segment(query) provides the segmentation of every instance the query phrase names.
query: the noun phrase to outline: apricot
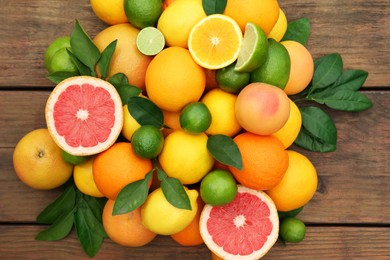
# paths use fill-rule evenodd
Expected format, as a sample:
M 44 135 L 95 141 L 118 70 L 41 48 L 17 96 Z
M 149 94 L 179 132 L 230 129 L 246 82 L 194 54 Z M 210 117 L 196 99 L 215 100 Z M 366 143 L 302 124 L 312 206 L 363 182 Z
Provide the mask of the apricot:
M 290 110 L 290 102 L 288 96 L 284 91 L 277 87 L 266 83 L 255 82 L 245 86 L 238 95 L 235 105 L 235 115 L 240 125 L 246 130 L 255 134 L 262 135 L 269 135 L 274 133 L 283 127 L 283 125 L 288 121 Z

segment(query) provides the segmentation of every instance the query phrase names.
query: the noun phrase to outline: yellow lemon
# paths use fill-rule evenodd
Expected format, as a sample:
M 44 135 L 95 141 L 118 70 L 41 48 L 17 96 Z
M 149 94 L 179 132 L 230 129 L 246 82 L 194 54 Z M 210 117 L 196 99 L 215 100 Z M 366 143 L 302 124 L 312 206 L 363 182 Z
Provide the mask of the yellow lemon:
M 128 109 L 128 108 L 127 104 L 123 106 L 123 117 L 124 115 L 123 122 L 123 127 L 121 132 L 124 137 L 128 140 L 130 141 L 133 134 L 139 127 L 140 129 L 140 124 L 132 117 Z
M 98 189 L 95 183 L 93 176 L 92 166 L 93 164 L 93 157 L 91 157 L 91 158 L 84 162 L 80 164 L 74 166 L 73 176 L 76 187 L 83 193 L 90 196 L 97 197 L 104 197 L 104 196 Z
M 279 42 L 283 37 L 287 29 L 288 22 L 286 17 L 285 14 L 282 9 L 279 9 L 279 15 L 278 19 L 276 23 L 267 37 L 270 38 L 272 38 Z
M 103 0 L 90 0 L 91 8 L 92 6 L 93 11 L 97 17 L 106 23 L 110 25 L 125 23 L 128 21 L 124 8 L 124 0 L 109 0 L 111 1 Z

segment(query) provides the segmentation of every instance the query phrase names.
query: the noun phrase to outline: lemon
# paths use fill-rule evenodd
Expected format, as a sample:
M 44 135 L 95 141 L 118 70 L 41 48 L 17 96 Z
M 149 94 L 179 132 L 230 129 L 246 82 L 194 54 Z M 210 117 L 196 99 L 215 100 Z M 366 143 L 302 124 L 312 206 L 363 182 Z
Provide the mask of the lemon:
M 169 235 L 174 234 L 181 231 L 191 223 L 195 216 L 197 212 L 198 208 L 197 199 L 199 195 L 198 191 L 185 188 L 185 190 L 189 198 L 191 205 L 191 210 L 177 208 L 170 204 L 165 197 L 161 188 L 158 188 L 149 194 L 145 202 L 141 208 L 141 212 L 142 222 L 145 227 L 151 231 L 157 234 L 164 235 Z
M 183 130 L 175 130 L 166 137 L 163 149 L 158 158 L 160 165 L 167 175 L 179 179 L 184 184 L 193 184 L 200 181 L 211 169 L 214 163 L 214 159 L 207 149 L 207 142 L 208 138 L 205 133 L 196 134 L 196 135 L 188 133 Z
M 136 27 L 142 29 L 148 27 L 155 26 L 162 12 L 162 0 L 150 0 L 146 1 L 142 0 L 124 0 L 124 10 L 129 22 Z
M 93 172 L 92 168 L 93 162 L 93 156 L 86 161 L 77 165 L 74 166 L 73 176 L 76 187 L 83 193 L 90 196 L 97 197 L 104 197 L 104 196 L 98 189 L 93 178 Z
M 279 42 L 283 37 L 285 33 L 287 30 L 287 26 L 288 22 L 286 17 L 285 14 L 282 9 L 279 9 L 279 15 L 278 19 L 276 23 L 267 37 L 270 38 L 272 38 Z
M 128 141 L 131 141 L 132 136 L 137 129 L 141 127 L 141 126 L 131 115 L 128 109 L 128 107 L 129 106 L 125 105 L 123 107 L 123 127 L 121 133 Z

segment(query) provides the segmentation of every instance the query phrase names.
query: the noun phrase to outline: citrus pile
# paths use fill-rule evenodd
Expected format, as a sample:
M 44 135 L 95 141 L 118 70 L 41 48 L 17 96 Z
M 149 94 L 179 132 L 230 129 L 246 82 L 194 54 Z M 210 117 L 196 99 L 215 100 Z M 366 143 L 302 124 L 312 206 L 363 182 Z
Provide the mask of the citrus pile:
M 120 245 L 133 247 L 146 245 L 158 235 L 171 236 L 174 241 L 185 246 L 194 246 L 205 243 L 213 254 L 224 259 L 259 259 L 270 250 L 279 237 L 279 222 L 283 223 L 283 241 L 297 242 L 303 239 L 302 226 L 294 235 L 295 216 L 279 219 L 278 215 L 303 208 L 315 195 L 318 180 L 315 168 L 307 157 L 293 150 L 292 146 L 301 129 L 302 119 L 299 109 L 290 96 L 303 91 L 313 78 L 314 61 L 305 46 L 294 40 L 282 40 L 287 28 L 286 16 L 276 0 L 228 0 L 226 5 L 212 12 L 204 4 L 211 1 L 194 0 L 152 1 L 133 0 L 91 1 L 92 10 L 108 26 L 91 40 L 99 53 L 107 54 L 111 45 L 115 43 L 107 72 L 101 65 L 92 64 L 93 73 L 89 76 L 74 75 L 80 68 L 80 64 L 74 64 L 73 52 L 77 57 L 76 42 L 68 37 L 57 39 L 46 49 L 45 64 L 51 75 L 70 75 L 66 79 L 60 80 L 48 98 L 45 112 L 48 129 L 28 134 L 17 145 L 14 154 L 15 171 L 22 181 L 33 188 L 41 189 L 54 188 L 65 183 L 73 174 L 74 184 L 80 192 L 89 196 L 106 198 L 107 202 L 102 213 L 102 223 L 109 238 Z M 165 188 L 174 182 L 180 184 L 179 193 L 186 198 L 188 207 L 173 203 Z M 124 203 L 121 195 L 129 191 L 133 184 L 146 187 L 145 200 L 136 196 Z M 142 202 L 131 211 L 120 214 L 116 211 L 138 201 Z

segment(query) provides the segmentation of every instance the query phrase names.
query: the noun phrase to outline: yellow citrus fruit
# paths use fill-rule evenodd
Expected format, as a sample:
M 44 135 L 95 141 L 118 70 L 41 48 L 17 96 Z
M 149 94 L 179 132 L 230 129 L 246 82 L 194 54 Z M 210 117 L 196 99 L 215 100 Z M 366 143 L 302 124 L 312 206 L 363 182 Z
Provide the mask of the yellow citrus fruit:
M 74 181 L 77 188 L 83 193 L 90 196 L 97 197 L 104 197 L 104 196 L 98 189 L 95 183 L 93 176 L 93 156 L 86 161 L 77 165 L 74 166 L 73 175 Z
M 191 206 L 191 210 L 177 208 L 171 204 L 165 197 L 161 188 L 157 188 L 157 189 L 150 193 L 147 198 L 145 202 L 141 207 L 141 216 L 143 225 L 150 230 L 155 233 L 162 235 L 171 235 L 181 231 L 189 225 L 193 220 L 198 210 L 197 199 L 199 195 L 198 190 L 190 190 L 186 188 L 185 189 L 190 201 Z
M 277 0 L 247 0 L 244 2 L 241 0 L 229 0 L 224 11 L 224 14 L 229 16 L 236 20 L 240 27 L 243 32 L 245 27 L 248 22 L 252 22 L 256 24 L 261 27 L 266 34 L 267 34 L 271 31 L 278 19 L 279 13 L 279 6 Z
M 147 173 L 152 170 L 152 164 L 150 160 L 141 158 L 134 153 L 130 142 L 117 142 L 105 151 L 96 156 L 93 162 L 93 176 L 98 189 L 106 197 L 110 199 L 115 199 L 120 190 L 125 186 L 130 183 L 144 178 Z
M 311 54 L 305 46 L 298 42 L 290 40 L 281 42 L 281 43 L 287 50 L 290 57 L 290 69 L 289 78 L 285 87 L 284 90 L 288 95 L 293 95 L 298 93 L 302 91 L 307 87 L 311 80 L 313 76 L 314 70 L 314 62 Z
M 241 129 L 241 127 L 235 116 L 235 104 L 237 96 L 231 93 L 226 92 L 218 88 L 217 89 L 213 89 L 206 93 L 201 100 L 208 108 L 211 114 L 212 119 L 211 122 L 210 127 L 206 130 L 206 134 L 212 135 L 219 134 L 223 134 L 229 136 L 233 136 L 238 133 Z
M 124 0 L 109 0 L 111 1 L 103 0 L 90 0 L 90 2 L 92 9 L 96 16 L 104 22 L 110 25 L 113 25 L 127 22 L 127 17 L 124 10 Z
M 288 155 L 282 143 L 275 137 L 271 135 L 257 135 L 249 132 L 245 132 L 236 136 L 234 140 L 241 152 L 243 168 L 240 170 L 230 166 L 228 167 L 238 182 L 247 187 L 257 190 L 267 190 L 276 186 L 283 177 L 289 164 Z
M 112 214 L 115 201 L 113 200 L 108 200 L 103 210 L 102 219 L 103 225 L 106 232 L 109 238 L 116 243 L 123 246 L 132 247 L 138 247 L 143 246 L 147 244 L 153 240 L 157 235 L 143 226 L 141 216 L 141 210 L 142 209 L 138 208 L 129 213 L 118 215 L 113 216 Z
M 318 180 L 316 169 L 308 158 L 302 154 L 292 150 L 288 150 L 289 163 L 288 168 L 284 176 L 276 186 L 265 192 L 271 197 L 279 211 L 288 211 L 296 209 L 307 204 L 315 194 L 317 188 Z
M 141 126 L 131 115 L 128 109 L 128 108 L 127 104 L 123 106 L 123 127 L 121 133 L 128 141 L 131 141 L 131 138 L 134 133 L 137 129 L 141 127 Z
M 166 137 L 163 149 L 158 158 L 160 165 L 167 175 L 179 179 L 184 184 L 193 184 L 199 182 L 210 170 L 214 164 L 214 160 L 207 148 L 207 142 L 208 138 L 206 134 L 202 133 L 195 135 L 187 133 L 183 130 L 176 130 Z
M 190 33 L 188 41 L 188 48 L 194 60 L 201 66 L 208 69 L 220 69 L 229 65 L 237 60 L 241 46 L 243 37 L 241 30 L 236 22 L 228 16 L 219 14 L 214 14 L 206 17 L 199 21 L 193 28 Z
M 279 42 L 283 37 L 287 29 L 288 22 L 285 14 L 282 9 L 279 9 L 279 15 L 278 19 L 276 23 L 267 37 L 270 38 L 272 38 Z
M 296 104 L 290 99 L 290 111 L 289 116 L 286 123 L 285 123 L 283 127 L 273 134 L 275 136 L 282 142 L 285 148 L 287 148 L 292 145 L 295 140 L 297 137 L 300 131 L 302 123 L 302 119 L 300 111 Z
M 136 40 L 139 30 L 128 23 L 124 23 L 111 26 L 98 33 L 93 41 L 100 51 L 102 51 L 113 41 L 118 39 L 116 48 L 111 61 L 108 76 L 109 77 L 117 73 L 124 73 L 127 77 L 130 84 L 140 88 L 144 90 L 145 84 L 145 78 L 146 70 L 152 58 L 141 53 L 136 46 Z
M 189 103 L 198 101 L 204 91 L 206 82 L 205 70 L 195 63 L 187 49 L 179 47 L 170 47 L 165 49 L 155 56 L 147 69 L 145 81 L 147 94 L 150 100 L 157 105 L 161 109 L 173 112 L 180 111 L 183 107 Z
M 61 150 L 53 140 L 47 129 L 37 129 L 28 133 L 20 139 L 15 148 L 13 154 L 13 165 L 16 174 L 22 182 L 32 188 L 40 190 L 47 190 L 56 188 L 62 185 L 71 177 L 73 169 L 73 165 L 67 163 L 62 159 Z
M 177 46 L 185 48 L 189 47 L 188 46 L 188 40 L 190 32 L 194 25 L 206 16 L 202 4 L 202 0 L 180 0 L 171 2 L 168 6 L 163 12 L 160 17 L 157 24 L 157 28 L 162 32 L 165 38 L 167 46 Z

